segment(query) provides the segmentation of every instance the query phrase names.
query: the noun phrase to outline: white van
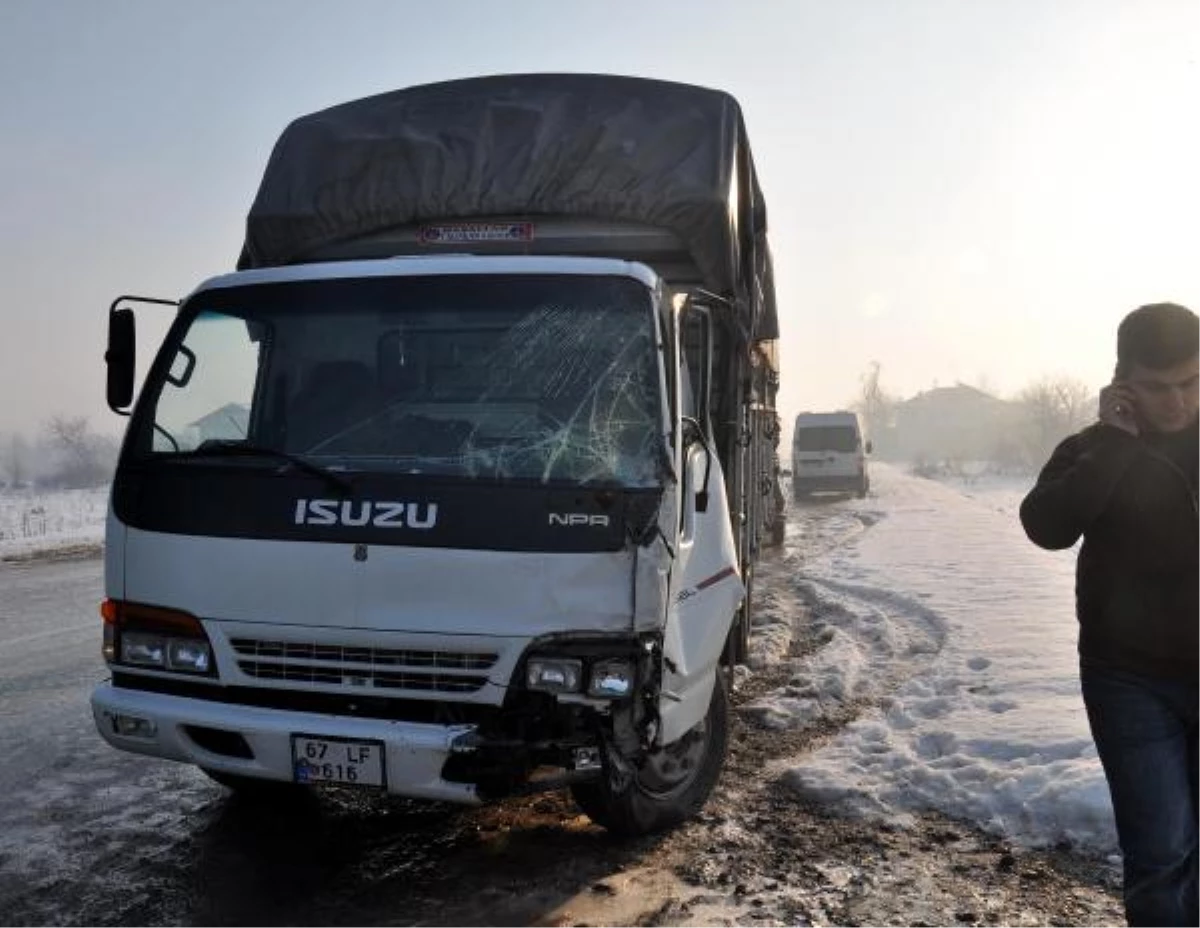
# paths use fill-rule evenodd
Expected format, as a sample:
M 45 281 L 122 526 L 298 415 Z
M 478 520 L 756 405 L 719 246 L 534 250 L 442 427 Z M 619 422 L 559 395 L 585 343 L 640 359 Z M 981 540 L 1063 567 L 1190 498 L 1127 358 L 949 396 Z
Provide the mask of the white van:
M 838 411 L 821 413 L 802 413 L 797 416 L 793 437 L 793 477 L 794 497 L 800 498 L 816 492 L 854 492 L 859 498 L 866 497 L 870 484 L 866 456 L 872 451 L 870 441 L 864 442 L 860 420 L 855 412 Z

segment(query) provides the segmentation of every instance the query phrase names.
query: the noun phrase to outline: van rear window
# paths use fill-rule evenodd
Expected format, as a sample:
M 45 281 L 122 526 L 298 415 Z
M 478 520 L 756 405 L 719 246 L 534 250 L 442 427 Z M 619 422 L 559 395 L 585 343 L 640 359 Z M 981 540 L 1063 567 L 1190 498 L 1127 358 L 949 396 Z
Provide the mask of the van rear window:
M 858 438 L 855 428 L 844 426 L 817 426 L 797 429 L 794 438 L 794 449 L 800 451 L 831 451 L 843 453 L 852 453 L 858 449 Z

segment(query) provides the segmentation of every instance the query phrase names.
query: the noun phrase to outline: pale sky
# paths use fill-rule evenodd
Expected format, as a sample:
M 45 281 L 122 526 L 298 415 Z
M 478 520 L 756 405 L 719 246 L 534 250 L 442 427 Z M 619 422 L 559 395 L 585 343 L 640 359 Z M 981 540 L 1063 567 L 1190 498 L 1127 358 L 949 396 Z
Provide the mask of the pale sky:
M 86 415 L 98 431 L 122 427 L 103 402 L 103 356 L 107 304 L 122 292 L 181 298 L 204 278 L 233 269 L 247 212 L 277 134 L 296 116 L 348 100 L 424 82 L 501 72 L 576 71 L 620 73 L 702 84 L 731 92 L 742 104 L 768 207 L 782 319 L 783 414 L 850 403 L 871 360 L 881 362 L 884 388 L 902 395 L 963 380 L 1008 396 L 1045 374 L 1076 377 L 1098 388 L 1111 376 L 1116 324 L 1141 303 L 1170 300 L 1200 309 L 1200 0 L 829 0 L 768 3 L 536 0 L 509 2 L 93 2 L 1 0 L 0 22 L 0 432 L 34 433 L 51 414 Z

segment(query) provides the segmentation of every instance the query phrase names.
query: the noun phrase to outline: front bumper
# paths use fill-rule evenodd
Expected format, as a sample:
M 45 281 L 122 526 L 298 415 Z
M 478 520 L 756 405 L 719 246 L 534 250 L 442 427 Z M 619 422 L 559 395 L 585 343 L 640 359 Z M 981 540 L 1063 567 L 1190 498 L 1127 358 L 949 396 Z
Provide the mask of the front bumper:
M 91 700 L 96 725 L 103 738 L 118 749 L 178 761 L 232 774 L 281 781 L 293 781 L 291 738 L 295 734 L 380 741 L 384 744 L 388 792 L 401 796 L 469 804 L 480 802 L 474 785 L 443 780 L 442 771 L 456 739 L 475 730 L 473 725 L 449 726 L 403 721 L 351 718 L 323 714 L 221 704 L 177 696 L 119 688 L 107 682 L 95 688 Z M 188 729 L 204 729 L 240 735 L 249 749 L 250 758 L 215 752 L 199 745 Z M 154 735 L 138 736 L 118 734 L 113 721 L 118 714 L 147 720 L 154 724 Z

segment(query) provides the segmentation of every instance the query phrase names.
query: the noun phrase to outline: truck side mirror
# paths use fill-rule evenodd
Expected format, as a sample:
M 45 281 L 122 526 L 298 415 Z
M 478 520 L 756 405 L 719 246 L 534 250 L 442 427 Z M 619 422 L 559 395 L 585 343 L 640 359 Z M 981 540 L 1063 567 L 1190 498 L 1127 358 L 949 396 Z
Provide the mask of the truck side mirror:
M 873 451 L 873 446 L 872 441 L 868 440 L 865 445 L 865 451 L 869 456 Z
M 136 349 L 136 333 L 133 309 L 124 308 L 111 310 L 109 318 L 108 346 L 104 356 L 107 366 L 107 379 L 106 390 L 108 406 L 115 412 L 123 415 L 133 401 Z

